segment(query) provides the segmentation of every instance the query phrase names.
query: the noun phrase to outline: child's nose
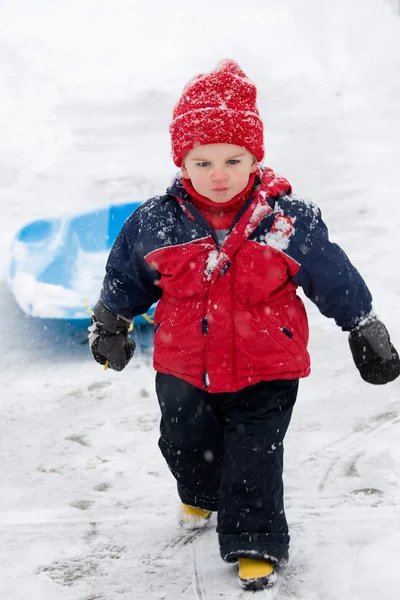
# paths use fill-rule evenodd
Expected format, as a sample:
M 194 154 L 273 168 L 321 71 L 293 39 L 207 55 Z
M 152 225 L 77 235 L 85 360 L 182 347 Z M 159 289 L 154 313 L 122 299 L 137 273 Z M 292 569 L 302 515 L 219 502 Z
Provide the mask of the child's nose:
M 223 181 L 227 179 L 227 174 L 226 170 L 222 168 L 219 168 L 214 170 L 211 176 L 213 181 Z

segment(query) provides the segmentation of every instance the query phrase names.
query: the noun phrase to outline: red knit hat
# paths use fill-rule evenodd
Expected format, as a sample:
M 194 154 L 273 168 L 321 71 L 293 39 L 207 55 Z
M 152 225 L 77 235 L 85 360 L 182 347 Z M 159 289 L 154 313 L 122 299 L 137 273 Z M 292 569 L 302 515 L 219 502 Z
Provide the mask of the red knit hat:
M 193 148 L 201 145 L 217 143 L 227 143 L 244 147 L 256 157 L 257 161 L 261 161 L 264 155 L 263 136 L 263 126 L 256 104 L 257 91 L 255 86 L 247 77 L 235 61 L 227 59 L 220 62 L 211 73 L 198 75 L 187 83 L 180 99 L 173 110 L 173 120 L 170 127 L 173 161 L 180 168 L 183 159 L 187 152 Z

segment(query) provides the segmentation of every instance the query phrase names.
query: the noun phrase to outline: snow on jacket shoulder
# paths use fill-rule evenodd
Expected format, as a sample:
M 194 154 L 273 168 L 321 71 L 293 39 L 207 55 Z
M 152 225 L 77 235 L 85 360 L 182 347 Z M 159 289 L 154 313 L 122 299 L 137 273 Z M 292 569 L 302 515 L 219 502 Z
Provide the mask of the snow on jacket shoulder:
M 238 214 L 222 247 L 207 222 L 195 208 L 178 177 L 165 195 L 147 201 L 126 221 L 110 253 L 101 298 L 110 311 L 132 317 L 147 311 L 153 302 L 159 300 L 155 313 L 154 366 L 157 371 L 174 375 L 211 392 L 235 391 L 263 380 L 299 378 L 309 375 L 310 365 L 307 349 L 308 325 L 303 303 L 295 293 L 299 284 L 324 315 L 334 318 L 343 329 L 349 329 L 371 311 L 371 296 L 363 280 L 340 247 L 330 242 L 318 208 L 294 197 L 289 184 L 268 169 L 262 170 L 254 193 Z
M 279 248 L 299 264 L 299 269 L 293 279 L 297 285 L 301 286 L 306 296 L 316 304 L 322 314 L 327 317 L 334 318 L 337 324 L 344 330 L 350 330 L 363 318 L 371 312 L 372 297 L 365 282 L 345 253 L 337 244 L 330 242 L 327 227 L 322 219 L 320 209 L 312 202 L 307 202 L 293 194 L 289 194 L 275 200 L 274 211 L 293 223 L 293 231 L 291 235 L 283 237 L 285 247 Z M 271 234 L 267 243 L 274 245 Z

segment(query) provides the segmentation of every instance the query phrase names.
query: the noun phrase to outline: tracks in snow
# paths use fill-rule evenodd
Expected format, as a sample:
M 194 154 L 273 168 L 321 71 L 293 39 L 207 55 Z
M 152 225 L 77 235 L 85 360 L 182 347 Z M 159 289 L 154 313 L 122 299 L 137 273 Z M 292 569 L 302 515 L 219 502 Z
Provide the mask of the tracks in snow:
M 328 453 L 333 455 L 328 461 L 328 465 L 326 466 L 318 484 L 318 491 L 323 492 L 329 483 L 333 483 L 345 479 L 353 479 L 358 477 L 357 468 L 356 466 L 358 461 L 367 451 L 366 447 L 373 439 L 383 435 L 400 422 L 397 411 L 392 410 L 381 414 L 374 418 L 374 422 L 361 431 L 353 431 L 322 448 L 318 453 L 318 459 L 322 458 Z

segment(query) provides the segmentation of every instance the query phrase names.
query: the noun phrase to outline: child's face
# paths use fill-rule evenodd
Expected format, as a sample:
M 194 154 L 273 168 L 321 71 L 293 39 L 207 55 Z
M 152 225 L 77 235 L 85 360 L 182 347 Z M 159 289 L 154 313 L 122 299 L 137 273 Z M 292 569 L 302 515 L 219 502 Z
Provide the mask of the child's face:
M 257 170 L 257 162 L 251 153 L 242 147 L 230 144 L 219 143 L 200 146 L 193 149 L 187 153 L 182 164 L 182 177 L 190 179 L 194 188 L 198 193 L 216 203 L 224 203 L 229 201 L 243 190 L 247 185 L 250 174 Z

